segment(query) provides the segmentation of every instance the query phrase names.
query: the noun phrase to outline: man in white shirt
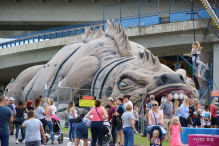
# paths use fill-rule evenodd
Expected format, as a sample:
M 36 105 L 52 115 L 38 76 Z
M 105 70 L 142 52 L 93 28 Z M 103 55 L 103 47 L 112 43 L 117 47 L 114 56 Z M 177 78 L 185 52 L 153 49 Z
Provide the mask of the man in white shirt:
M 206 105 L 205 107 L 205 111 L 202 112 L 203 124 L 205 128 L 211 128 L 211 122 L 210 124 L 211 118 L 211 113 L 209 111 L 209 105 Z
M 123 100 L 125 108 L 126 108 L 127 105 L 130 104 L 132 105 L 132 110 L 130 111 L 134 114 L 133 108 L 133 104 L 130 100 L 131 95 L 126 94 L 124 95 L 123 96 Z

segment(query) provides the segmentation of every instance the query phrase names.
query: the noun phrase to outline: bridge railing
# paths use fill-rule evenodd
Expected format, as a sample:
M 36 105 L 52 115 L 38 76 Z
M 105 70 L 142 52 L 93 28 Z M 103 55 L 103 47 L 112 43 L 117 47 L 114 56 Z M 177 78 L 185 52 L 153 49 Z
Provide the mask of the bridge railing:
M 74 25 L 66 26 L 55 28 L 39 31 L 21 35 L 5 39 L 0 40 L 0 49 L 27 44 L 35 42 L 44 41 L 52 39 L 54 39 L 83 34 L 85 27 L 89 27 L 92 29 L 102 27 L 104 30 L 106 27 L 106 20 L 101 20 L 103 21 L 98 21 L 80 24 Z M 173 10 L 158 12 L 129 16 L 117 18 L 114 19 L 117 25 L 120 20 L 122 27 L 126 28 L 137 27 L 153 25 L 157 24 L 168 23 L 184 21 L 190 20 L 192 19 L 191 15 L 185 13 L 191 13 L 191 8 L 184 8 L 186 9 L 181 9 Z M 209 19 L 210 17 L 207 12 L 203 6 L 199 7 L 197 7 L 194 11 L 198 12 L 200 16 L 204 19 Z M 219 9 L 216 9 L 216 15 L 219 16 Z M 194 15 L 194 19 L 198 19 L 198 17 Z

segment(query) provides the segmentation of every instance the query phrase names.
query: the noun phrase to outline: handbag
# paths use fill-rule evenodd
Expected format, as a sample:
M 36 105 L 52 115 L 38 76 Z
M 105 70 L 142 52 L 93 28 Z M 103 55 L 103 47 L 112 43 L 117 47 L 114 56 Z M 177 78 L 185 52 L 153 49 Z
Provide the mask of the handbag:
M 82 122 L 82 121 L 85 116 L 85 114 L 82 114 L 75 119 L 75 123 Z
M 105 126 L 107 125 L 103 125 L 103 135 L 109 134 L 108 133 L 109 131 L 107 127 Z M 97 108 L 95 108 L 101 120 L 103 119 L 101 117 L 97 110 Z
M 184 120 L 186 124 L 187 125 L 191 124 L 190 116 L 188 116 L 187 119 L 185 117 Z
M 19 117 L 15 117 L 13 121 L 15 123 L 19 123 L 20 121 L 19 122 Z
M 15 123 L 20 123 L 19 117 L 15 117 L 13 121 Z M 19 111 L 19 113 L 20 113 L 20 112 Z M 18 113 L 18 115 L 19 115 L 19 114 Z
M 153 113 L 155 120 L 156 125 L 161 125 L 161 123 L 157 123 L 156 118 L 154 112 Z

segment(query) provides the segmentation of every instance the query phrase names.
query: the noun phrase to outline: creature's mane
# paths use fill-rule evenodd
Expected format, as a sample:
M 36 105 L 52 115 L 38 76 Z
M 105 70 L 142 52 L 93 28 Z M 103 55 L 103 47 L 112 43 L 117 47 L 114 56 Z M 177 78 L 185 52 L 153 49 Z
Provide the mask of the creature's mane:
M 92 31 L 91 32 L 90 28 L 85 28 L 85 30 L 84 34 L 81 35 L 81 41 L 85 42 L 84 43 L 106 36 L 111 38 L 114 39 L 117 45 L 121 57 L 133 57 L 133 53 L 130 42 L 123 26 L 122 28 L 120 21 L 117 26 L 115 23 L 113 18 L 110 24 L 110 22 L 108 19 L 107 22 L 105 33 L 101 27 Z M 137 57 L 137 61 L 138 65 L 139 67 L 139 65 L 144 68 L 150 68 L 150 70 L 157 71 L 161 70 L 162 68 L 162 67 L 157 57 L 158 56 L 154 57 L 150 51 L 145 48 L 144 47 L 144 52 L 139 52 Z

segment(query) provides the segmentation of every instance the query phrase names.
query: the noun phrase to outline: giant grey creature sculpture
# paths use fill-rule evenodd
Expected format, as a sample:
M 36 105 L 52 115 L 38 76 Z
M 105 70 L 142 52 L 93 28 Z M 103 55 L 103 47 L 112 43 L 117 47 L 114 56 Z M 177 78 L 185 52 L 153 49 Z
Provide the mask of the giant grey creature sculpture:
M 81 37 L 81 41 L 66 45 L 45 65 L 40 65 L 31 67 L 23 71 L 14 82 L 10 83 L 6 88 L 7 92 L 13 91 L 18 92 L 22 90 L 22 86 L 26 90 L 43 90 L 46 83 L 51 90 L 47 91 L 45 96 L 56 98 L 57 94 L 57 90 L 52 90 L 58 87 L 58 83 L 61 82 L 60 87 L 70 87 L 80 89 L 91 89 L 90 95 L 95 96 L 102 99 L 105 105 L 107 104 L 107 97 L 120 97 L 127 92 L 136 92 L 131 94 L 131 100 L 135 106 L 141 106 L 141 102 L 149 102 L 149 96 L 153 94 L 158 101 L 165 100 L 164 96 L 169 93 L 173 95 L 174 99 L 178 99 L 181 103 L 184 98 L 198 98 L 198 93 L 192 80 L 186 76 L 186 71 L 182 69 L 179 69 L 175 72 L 168 67 L 160 63 L 157 57 L 153 56 L 149 50 L 139 44 L 129 41 L 124 29 L 120 24 L 116 25 L 112 19 L 111 24 L 108 19 L 105 33 L 101 28 L 92 31 L 87 27 Z M 72 90 L 72 99 L 78 101 L 79 95 L 83 95 L 85 91 L 79 90 Z M 60 97 L 60 101 L 64 101 L 69 100 L 69 97 Z M 32 93 L 26 92 L 22 97 L 27 97 Z

